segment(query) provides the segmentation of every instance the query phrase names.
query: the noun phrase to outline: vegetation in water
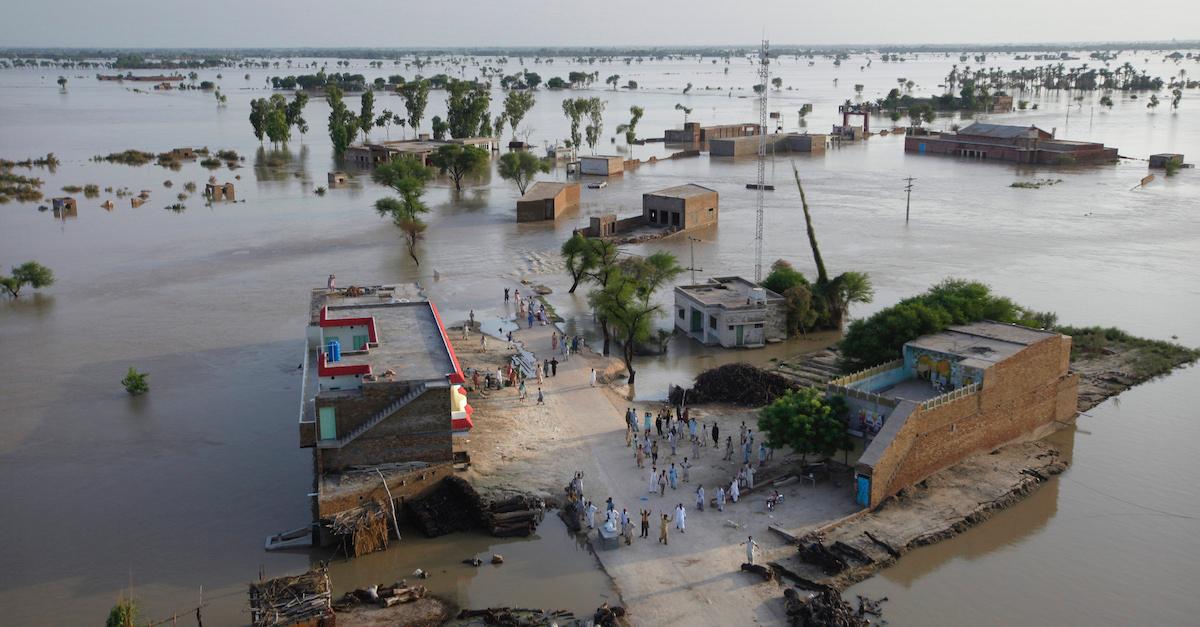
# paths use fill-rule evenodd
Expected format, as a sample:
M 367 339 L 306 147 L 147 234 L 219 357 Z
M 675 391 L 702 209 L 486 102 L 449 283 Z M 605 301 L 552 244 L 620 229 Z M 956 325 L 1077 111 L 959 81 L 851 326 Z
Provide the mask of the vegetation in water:
M 110 610 L 105 623 L 105 627 L 137 627 L 138 607 L 132 599 L 122 597 Z
M 35 290 L 52 285 L 55 281 L 53 270 L 35 261 L 29 261 L 18 266 L 12 267 L 10 276 L 0 275 L 0 287 L 4 288 L 12 298 L 18 298 L 23 287 L 27 285 Z
M 528 186 L 539 172 L 544 173 L 550 171 L 550 164 L 546 161 L 527 151 L 510 151 L 499 158 L 498 172 L 502 179 L 513 181 L 518 187 L 520 194 L 524 195 Z
M 805 387 L 800 389 L 790 390 L 759 411 L 758 426 L 760 433 L 766 436 L 766 444 L 773 449 L 790 448 L 801 455 L 801 463 L 805 462 L 809 454 L 826 459 L 839 451 L 853 450 L 854 444 L 847 431 L 843 417 L 847 410 L 844 399 L 837 396 L 826 399 L 824 393 L 813 387 Z
M 121 383 L 125 390 L 132 396 L 138 396 L 149 391 L 148 378 L 148 373 L 139 372 L 131 365 Z
M 0 169 L 10 169 L 14 167 L 22 167 L 26 168 L 39 167 L 47 167 L 52 173 L 60 163 L 54 153 L 48 153 L 46 157 L 38 158 L 27 158 L 21 161 L 13 161 L 4 159 L 0 159 Z
M 1041 187 L 1053 185 L 1063 182 L 1063 179 L 1038 179 L 1034 181 L 1023 181 L 1013 182 L 1009 187 L 1024 189 L 1040 189 Z
M 41 188 L 44 183 L 40 178 L 30 177 L 13 173 L 9 167 L 0 167 L 0 204 L 5 204 L 14 199 L 24 202 L 34 202 L 43 199 Z
M 654 321 L 663 310 L 663 305 L 652 302 L 654 293 L 684 271 L 673 254 L 660 251 L 645 257 L 628 256 L 618 258 L 615 254 L 598 257 L 596 266 L 590 275 L 597 286 L 588 294 L 588 300 L 606 331 L 606 348 L 610 336 L 617 341 L 628 376 L 628 383 L 632 386 L 637 378 L 633 363 L 639 345 L 649 342 L 654 336 Z
M 93 160 L 98 162 L 102 161 L 112 163 L 116 163 L 133 166 L 140 166 L 154 161 L 156 157 L 155 153 L 146 152 L 133 149 L 129 149 L 122 152 L 93 157 Z
M 1179 366 L 1200 359 L 1200 349 L 1186 347 L 1173 342 L 1136 337 L 1114 327 L 1078 327 L 1062 325 L 1054 327 L 1057 332 L 1072 336 L 1072 359 L 1093 358 L 1116 352 L 1126 352 L 1131 356 L 1130 367 L 1133 375 L 1140 379 L 1147 379 L 1164 374 Z
M 392 188 L 400 197 L 384 197 L 376 201 L 375 207 L 380 216 L 391 217 L 394 223 L 405 235 L 410 256 L 416 264 L 420 263 L 415 251 L 416 243 L 422 239 L 427 226 L 419 216 L 429 211 L 422 198 L 426 183 L 433 177 L 433 170 L 412 157 L 401 157 L 376 167 L 372 174 L 372 179 L 377 183 Z
M 449 176 L 454 183 L 456 191 L 461 191 L 463 179 L 468 176 L 477 176 L 487 171 L 490 155 L 487 150 L 474 146 L 458 144 L 448 144 L 440 146 L 429 157 L 429 162 L 444 176 Z

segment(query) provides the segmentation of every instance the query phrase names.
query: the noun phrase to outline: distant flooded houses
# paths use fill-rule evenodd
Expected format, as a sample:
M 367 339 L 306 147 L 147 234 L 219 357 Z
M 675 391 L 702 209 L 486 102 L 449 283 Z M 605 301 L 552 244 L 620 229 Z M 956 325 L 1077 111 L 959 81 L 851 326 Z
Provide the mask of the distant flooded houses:
M 455 144 L 480 147 L 492 151 L 499 150 L 499 140 L 491 137 L 474 137 L 443 140 L 431 139 L 429 135 L 423 133 L 416 139 L 381 141 L 383 142 L 366 142 L 346 147 L 344 155 L 344 162 L 366 168 L 372 167 L 377 164 L 389 162 L 398 157 L 413 157 L 421 160 L 423 164 L 429 165 L 429 156 L 442 145 Z
M 934 133 L 926 135 L 910 134 L 905 137 L 905 151 L 920 154 L 943 154 L 982 160 L 1002 161 L 1030 164 L 1061 164 L 1110 162 L 1118 159 L 1118 150 L 1099 143 L 1058 139 L 1051 133 L 1034 126 L 1002 125 L 976 122 L 954 133 Z

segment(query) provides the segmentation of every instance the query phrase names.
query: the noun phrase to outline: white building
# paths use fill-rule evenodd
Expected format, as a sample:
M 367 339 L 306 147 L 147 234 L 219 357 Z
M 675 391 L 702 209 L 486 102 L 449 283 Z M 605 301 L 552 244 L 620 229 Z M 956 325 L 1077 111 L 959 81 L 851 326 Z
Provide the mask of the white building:
M 786 312 L 783 297 L 742 277 L 716 277 L 703 284 L 679 286 L 674 289 L 675 329 L 707 345 L 719 345 L 725 347 L 762 347 L 769 341 L 786 339 Z

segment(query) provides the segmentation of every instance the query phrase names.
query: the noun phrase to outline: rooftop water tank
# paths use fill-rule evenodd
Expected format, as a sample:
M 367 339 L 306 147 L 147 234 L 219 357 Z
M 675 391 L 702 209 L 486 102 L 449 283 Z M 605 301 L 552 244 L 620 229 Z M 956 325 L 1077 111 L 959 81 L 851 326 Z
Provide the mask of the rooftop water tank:
M 339 340 L 335 339 L 330 341 L 329 346 L 329 362 L 339 362 L 341 355 L 340 344 Z

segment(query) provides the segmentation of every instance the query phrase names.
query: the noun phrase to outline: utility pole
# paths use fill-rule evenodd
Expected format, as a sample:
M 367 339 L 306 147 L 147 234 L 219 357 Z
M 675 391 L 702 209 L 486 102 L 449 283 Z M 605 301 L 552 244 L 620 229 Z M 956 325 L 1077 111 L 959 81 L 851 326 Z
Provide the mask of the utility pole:
M 913 177 L 908 177 L 905 179 L 907 182 L 905 189 L 906 193 L 906 225 L 909 221 L 911 198 L 911 192 L 913 188 L 912 182 L 915 180 Z
M 685 269 L 691 271 L 691 284 L 696 286 L 696 277 L 695 275 L 696 271 L 703 271 L 703 268 L 696 267 L 694 257 L 694 243 L 701 240 L 692 236 L 688 236 L 690 253 L 690 266 Z
M 766 138 L 768 119 L 769 55 L 769 42 L 764 39 L 761 44 L 759 55 L 758 80 L 762 88 L 758 95 L 759 105 L 759 141 L 757 161 L 757 183 L 754 280 L 757 283 L 762 281 L 762 260 L 764 221 L 764 202 L 766 147 Z

